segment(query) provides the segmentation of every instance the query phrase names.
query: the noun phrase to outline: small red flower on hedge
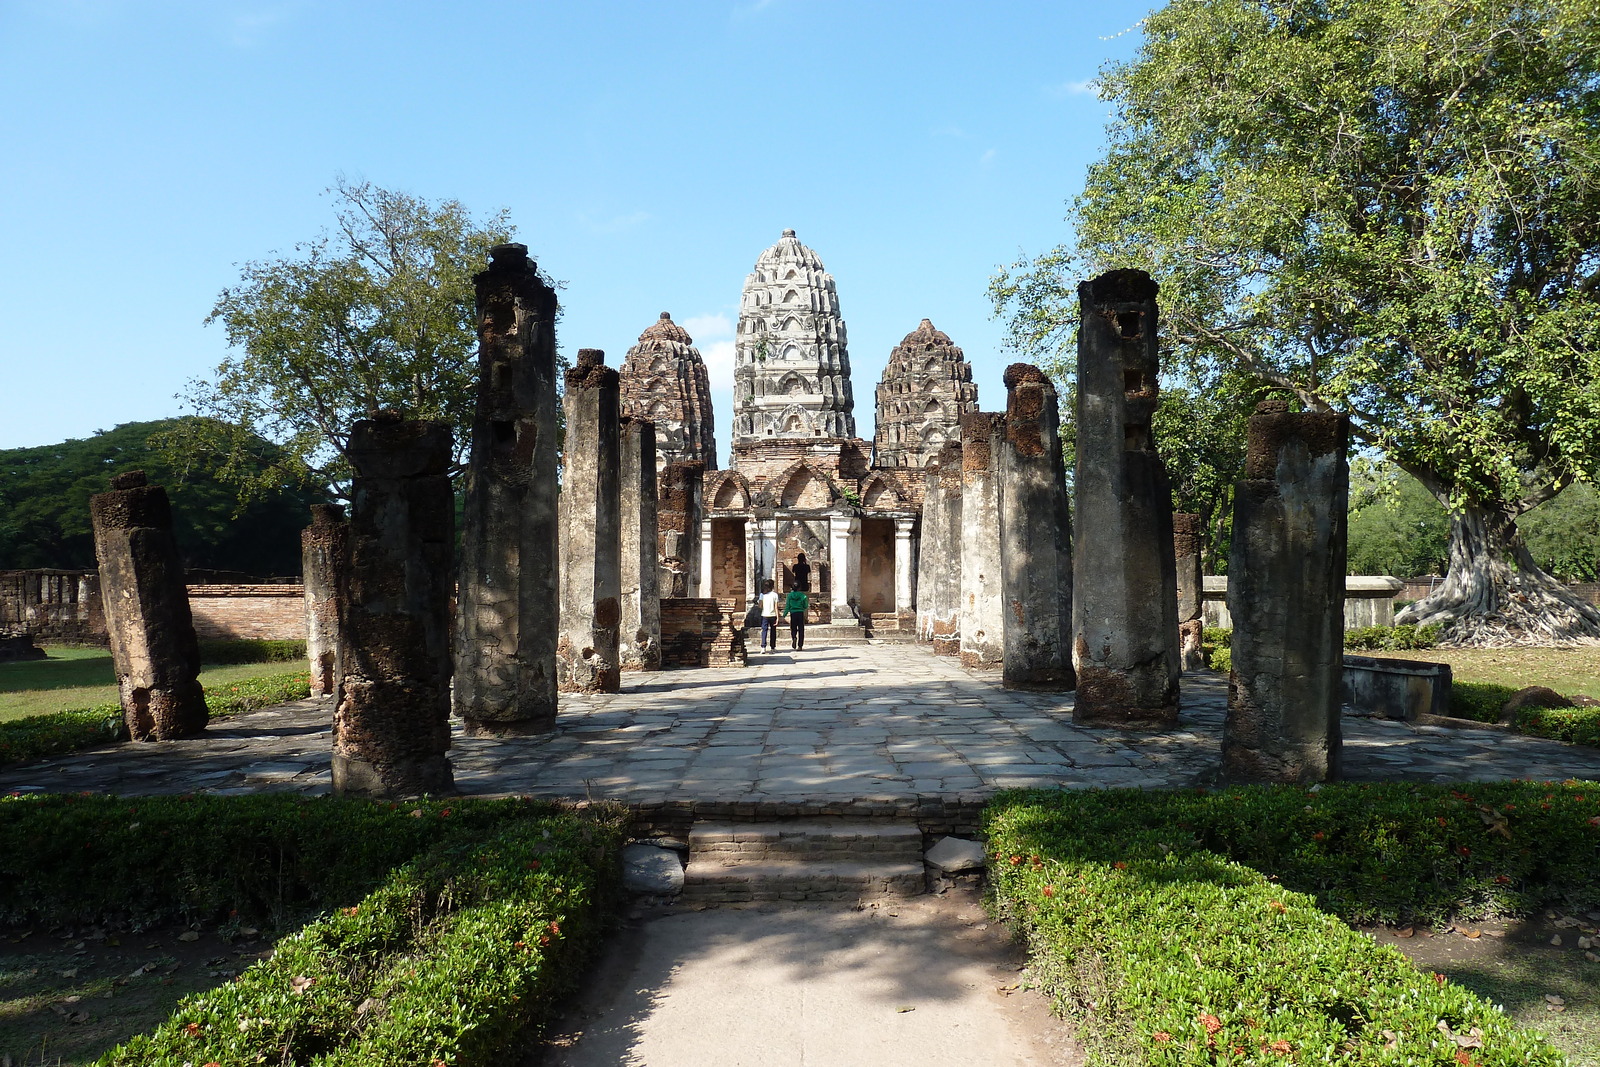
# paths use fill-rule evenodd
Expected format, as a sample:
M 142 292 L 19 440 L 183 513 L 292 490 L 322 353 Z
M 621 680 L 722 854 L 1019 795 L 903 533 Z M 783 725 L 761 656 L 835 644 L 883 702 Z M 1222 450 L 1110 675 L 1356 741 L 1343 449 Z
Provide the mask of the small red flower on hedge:
M 1127 863 L 1123 861 L 1117 861 L 1112 864 L 1113 868 L 1117 870 L 1123 870 L 1127 869 Z
M 185 1025 L 184 1030 L 191 1037 L 196 1037 L 201 1033 L 201 1028 L 198 1023 L 191 1022 Z
M 1320 841 L 1324 840 L 1326 835 L 1323 832 L 1319 831 L 1312 834 L 1313 840 L 1321 842 Z
M 541 865 L 541 861 L 537 860 L 531 860 L 526 865 L 527 869 L 532 870 L 538 870 Z
M 1448 825 L 1446 819 L 1441 816 L 1436 819 L 1439 826 L 1444 827 Z
M 1208 1013 L 1202 1013 L 1199 1017 L 1200 1022 L 1205 1029 L 1208 1035 L 1213 1035 L 1222 1029 L 1222 1023 L 1219 1017 Z
M 1153 1040 L 1164 1043 L 1171 1041 L 1171 1036 L 1169 1032 L 1165 1031 L 1157 1031 L 1152 1036 Z
M 1274 900 L 1268 903 L 1268 909 L 1279 914 L 1285 914 L 1288 908 L 1279 900 Z
M 451 815 L 452 809 L 448 808 L 444 808 L 440 813 L 440 817 L 447 817 Z
M 549 925 L 549 929 L 552 934 L 559 935 L 561 931 L 559 923 L 552 921 Z
M 1052 897 L 1054 894 L 1054 886 L 1048 885 L 1042 888 L 1042 893 L 1044 897 Z
M 1600 826 L 1600 816 L 1589 817 L 1587 821 L 1591 826 Z
M 1279 1039 L 1268 1045 L 1263 1046 L 1264 1051 L 1269 1051 L 1281 1055 L 1288 1055 L 1293 1051 L 1290 1043 L 1283 1039 Z
M 1457 850 L 1462 856 L 1470 856 L 1470 849 L 1466 846 L 1459 846 Z
M 1446 977 L 1442 974 L 1434 972 L 1432 976 L 1437 985 L 1442 986 L 1446 983 Z
M 1022 858 L 1020 855 L 1012 855 L 1009 861 L 1012 866 L 1020 865 Z

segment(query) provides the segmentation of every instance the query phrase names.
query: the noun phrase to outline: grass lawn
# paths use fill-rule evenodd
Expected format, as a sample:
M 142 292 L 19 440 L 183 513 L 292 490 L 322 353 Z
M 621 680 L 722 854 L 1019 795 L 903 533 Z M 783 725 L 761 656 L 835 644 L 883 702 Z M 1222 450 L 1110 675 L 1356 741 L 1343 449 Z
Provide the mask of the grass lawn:
M 1523 648 L 1465 649 L 1443 648 L 1389 652 L 1364 652 L 1360 654 L 1388 658 L 1449 663 L 1455 681 L 1497 684 L 1516 689 L 1534 685 L 1545 686 L 1567 696 L 1585 695 L 1600 699 L 1600 646 L 1568 646 Z
M 0 664 L 0 722 L 67 710 L 87 708 L 119 700 L 110 653 L 104 649 L 48 647 L 49 659 Z M 209 691 L 244 679 L 283 674 L 290 665 L 279 662 L 203 667 L 199 682 Z

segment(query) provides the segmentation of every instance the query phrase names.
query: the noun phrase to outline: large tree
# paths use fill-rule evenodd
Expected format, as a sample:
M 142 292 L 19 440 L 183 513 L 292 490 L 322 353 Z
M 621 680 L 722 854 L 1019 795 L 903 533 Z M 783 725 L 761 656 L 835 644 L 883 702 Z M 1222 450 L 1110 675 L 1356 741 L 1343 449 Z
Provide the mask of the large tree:
M 512 229 L 505 211 L 478 221 L 456 200 L 433 203 L 411 195 L 341 179 L 331 191 L 336 203 L 335 231 L 294 247 L 294 254 L 245 263 L 238 284 L 222 291 L 207 321 L 222 324 L 233 350 L 211 378 L 192 382 L 185 398 L 208 422 L 186 424 L 162 442 L 176 456 L 199 446 L 234 458 L 217 469 L 243 498 L 288 478 L 342 489 L 348 482 L 347 439 L 355 421 L 383 409 L 396 409 L 413 418 L 441 419 L 456 427 L 458 468 L 467 446 L 477 378 L 474 273 L 485 268 L 490 247 L 510 240 Z M 265 468 L 249 462 L 251 438 L 264 437 L 280 446 L 277 461 Z
M 1348 411 L 1356 438 L 1416 478 L 1452 514 L 1448 581 L 1406 615 L 1412 621 L 1445 623 L 1447 638 L 1463 645 L 1600 638 L 1600 615 L 1536 567 L 1517 530 L 1516 518 L 1574 482 L 1600 480 L 1600 23 L 1589 0 L 1179 0 L 1149 17 L 1138 56 L 1102 71 L 1101 95 L 1114 106 L 1108 147 L 1073 206 L 1076 242 L 996 277 L 993 291 L 1022 345 L 1049 349 L 1076 317 L 1069 281 L 1111 266 L 1142 266 L 1161 282 L 1167 354 L 1192 367 L 1231 366 L 1293 393 L 1307 409 Z

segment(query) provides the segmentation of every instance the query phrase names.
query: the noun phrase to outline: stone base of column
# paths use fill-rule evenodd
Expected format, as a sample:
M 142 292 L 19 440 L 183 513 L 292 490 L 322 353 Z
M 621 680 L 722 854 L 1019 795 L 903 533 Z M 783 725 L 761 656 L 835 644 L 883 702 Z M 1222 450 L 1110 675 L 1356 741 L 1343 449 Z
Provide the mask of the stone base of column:
M 496 738 L 539 735 L 552 732 L 556 726 L 556 715 L 552 713 L 538 718 L 523 718 L 511 720 L 489 720 L 463 719 L 463 732 L 465 737 L 486 738 Z
M 380 798 L 396 798 L 453 793 L 455 789 L 451 764 L 445 755 L 435 755 L 383 766 L 347 757 L 335 752 L 332 757 L 332 777 L 334 790 L 338 795 Z
M 121 703 L 124 710 L 124 723 L 130 739 L 136 741 L 181 739 L 198 736 L 207 728 L 209 715 L 202 688 L 197 681 L 177 683 L 169 689 L 131 687 L 127 679 L 123 679 L 120 688 Z
M 1077 672 L 1077 685 L 1073 721 L 1081 725 L 1133 729 L 1166 729 L 1178 725 L 1178 687 L 1168 676 L 1164 662 L 1142 671 L 1113 670 L 1080 663 Z

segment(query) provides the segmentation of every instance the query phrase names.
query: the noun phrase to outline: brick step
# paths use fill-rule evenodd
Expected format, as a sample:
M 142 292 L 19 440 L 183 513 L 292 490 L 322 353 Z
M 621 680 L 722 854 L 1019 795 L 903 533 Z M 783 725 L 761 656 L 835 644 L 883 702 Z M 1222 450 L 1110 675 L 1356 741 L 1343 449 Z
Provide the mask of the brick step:
M 921 864 L 922 836 L 916 824 L 837 817 L 829 819 L 755 823 L 729 823 L 705 822 L 694 825 L 689 835 L 690 863 L 703 859 L 710 863 L 758 863 L 785 860 L 879 862 Z
M 756 863 L 743 862 L 728 866 L 692 856 L 684 875 L 683 902 L 715 903 L 753 901 L 854 901 L 887 897 L 902 898 L 923 894 L 925 887 L 923 863 L 777 861 Z

